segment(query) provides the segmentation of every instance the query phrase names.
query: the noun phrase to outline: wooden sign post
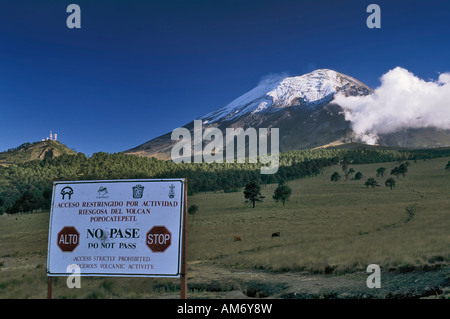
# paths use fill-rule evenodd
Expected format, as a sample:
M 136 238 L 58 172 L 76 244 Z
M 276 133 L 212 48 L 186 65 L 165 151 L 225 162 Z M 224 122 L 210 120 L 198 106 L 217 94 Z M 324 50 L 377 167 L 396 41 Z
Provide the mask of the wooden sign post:
M 182 232 L 182 246 L 181 259 L 182 257 L 181 266 L 180 290 L 180 299 L 187 299 L 187 178 L 185 178 L 184 197 L 183 219 Z

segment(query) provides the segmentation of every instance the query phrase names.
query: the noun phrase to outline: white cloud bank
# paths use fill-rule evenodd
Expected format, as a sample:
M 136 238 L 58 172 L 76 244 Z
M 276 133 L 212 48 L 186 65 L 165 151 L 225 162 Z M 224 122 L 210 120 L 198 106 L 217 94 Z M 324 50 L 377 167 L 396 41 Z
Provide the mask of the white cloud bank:
M 342 94 L 336 95 L 334 102 L 340 105 L 344 110 L 346 120 L 351 121 L 353 129 L 364 142 L 375 145 L 379 134 L 393 133 L 404 128 L 412 128 L 435 127 L 443 129 L 450 129 L 450 73 L 444 73 L 440 75 L 437 81 L 426 81 L 419 78 L 404 68 L 398 67 L 381 76 L 381 84 L 370 96 L 352 96 L 346 97 Z

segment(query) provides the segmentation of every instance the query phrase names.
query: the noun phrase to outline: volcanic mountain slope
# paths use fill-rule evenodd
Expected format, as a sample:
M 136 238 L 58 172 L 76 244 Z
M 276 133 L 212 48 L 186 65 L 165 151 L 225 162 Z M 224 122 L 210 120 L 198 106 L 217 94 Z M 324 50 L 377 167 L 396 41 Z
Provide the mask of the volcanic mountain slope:
M 372 92 L 370 88 L 355 79 L 343 74 L 327 69 L 320 69 L 302 76 L 288 77 L 278 80 L 268 81 L 264 81 L 255 88 L 230 103 L 224 107 L 201 117 L 205 124 L 216 122 L 226 122 L 235 121 L 244 116 L 259 114 L 267 115 L 288 109 L 293 109 L 314 110 L 319 106 L 330 102 L 336 93 L 341 92 L 347 95 L 366 95 Z
M 351 123 L 345 119 L 342 109 L 339 105 L 332 103 L 335 95 L 339 93 L 349 96 L 364 96 L 373 93 L 371 88 L 352 77 L 329 69 L 320 69 L 304 75 L 261 82 L 258 86 L 221 108 L 200 117 L 204 129 L 211 127 L 218 127 L 223 133 L 228 128 L 279 128 L 280 144 L 280 152 L 298 149 L 306 149 L 336 145 L 359 141 L 351 127 Z M 380 144 L 387 145 L 410 147 L 426 147 L 450 145 L 450 132 L 439 132 L 438 140 L 421 138 L 424 130 L 420 129 L 413 132 L 409 131 L 380 136 Z M 172 148 L 178 141 L 171 141 L 171 131 L 125 152 L 129 154 L 155 157 L 161 159 L 169 159 Z M 192 132 L 194 125 L 192 121 L 183 126 Z M 434 135 L 427 131 L 427 136 Z

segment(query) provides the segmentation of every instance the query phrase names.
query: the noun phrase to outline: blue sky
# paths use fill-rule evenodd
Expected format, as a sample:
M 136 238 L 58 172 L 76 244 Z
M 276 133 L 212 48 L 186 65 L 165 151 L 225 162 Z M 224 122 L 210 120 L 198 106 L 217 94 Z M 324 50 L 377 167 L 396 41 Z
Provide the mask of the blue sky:
M 129 149 L 185 124 L 198 117 L 223 106 L 254 87 L 265 75 L 281 73 L 300 75 L 319 68 L 329 68 L 355 77 L 373 88 L 379 86 L 379 77 L 398 65 L 427 80 L 438 79 L 439 73 L 450 72 L 450 4 L 448 0 L 409 1 L 403 0 L 378 1 L 352 0 L 258 0 L 122 1 L 0 0 L 0 151 L 47 137 L 50 130 L 58 134 L 60 141 L 69 147 L 89 155 L 99 151 L 114 153 Z M 368 29 L 366 8 L 371 2 L 381 6 L 381 29 Z M 66 7 L 74 2 L 81 7 L 81 29 L 68 29 Z

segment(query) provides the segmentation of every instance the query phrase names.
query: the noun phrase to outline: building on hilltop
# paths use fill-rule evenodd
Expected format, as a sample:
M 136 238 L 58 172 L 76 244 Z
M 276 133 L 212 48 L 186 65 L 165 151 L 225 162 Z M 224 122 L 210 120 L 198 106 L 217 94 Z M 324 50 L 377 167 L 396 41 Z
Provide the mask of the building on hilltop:
M 56 132 L 54 135 L 51 130 L 50 133 L 49 137 L 45 138 L 47 139 L 42 139 L 42 141 L 50 140 L 55 141 L 57 141 L 57 136 Z

